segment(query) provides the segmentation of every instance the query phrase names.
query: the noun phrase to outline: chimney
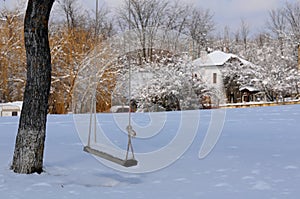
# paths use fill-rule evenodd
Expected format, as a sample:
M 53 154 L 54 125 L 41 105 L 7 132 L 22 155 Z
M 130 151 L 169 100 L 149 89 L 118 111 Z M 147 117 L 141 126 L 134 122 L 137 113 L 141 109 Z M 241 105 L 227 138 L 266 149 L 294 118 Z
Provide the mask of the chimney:
M 203 50 L 201 51 L 200 52 L 200 58 L 206 58 L 208 54 L 207 51 Z

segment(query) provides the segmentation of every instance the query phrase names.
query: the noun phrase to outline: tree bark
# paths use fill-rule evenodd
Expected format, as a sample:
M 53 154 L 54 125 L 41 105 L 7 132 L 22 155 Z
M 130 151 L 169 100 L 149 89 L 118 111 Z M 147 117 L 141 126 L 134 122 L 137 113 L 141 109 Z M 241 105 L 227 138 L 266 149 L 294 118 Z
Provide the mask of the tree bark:
M 19 123 L 18 133 L 16 139 L 15 148 L 12 166 L 12 170 L 17 173 L 23 173 L 28 174 L 35 173 L 41 173 L 43 170 L 43 163 L 44 145 L 46 134 L 46 126 L 48 103 L 51 81 L 51 58 L 48 37 L 48 23 L 50 14 L 54 1 L 55 0 L 29 0 L 27 7 L 24 24 L 24 31 L 27 65 L 27 80 L 25 88 L 22 111 Z

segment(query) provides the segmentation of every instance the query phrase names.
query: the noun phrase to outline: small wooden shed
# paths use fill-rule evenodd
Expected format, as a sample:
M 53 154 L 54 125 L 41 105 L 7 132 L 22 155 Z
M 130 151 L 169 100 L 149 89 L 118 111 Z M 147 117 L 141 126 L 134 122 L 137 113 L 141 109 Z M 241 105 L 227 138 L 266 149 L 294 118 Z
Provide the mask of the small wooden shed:
M 255 101 L 255 94 L 259 92 L 260 92 L 257 88 L 250 86 L 243 86 L 245 87 L 241 87 L 239 90 L 241 93 L 242 98 L 242 102 L 248 102 Z

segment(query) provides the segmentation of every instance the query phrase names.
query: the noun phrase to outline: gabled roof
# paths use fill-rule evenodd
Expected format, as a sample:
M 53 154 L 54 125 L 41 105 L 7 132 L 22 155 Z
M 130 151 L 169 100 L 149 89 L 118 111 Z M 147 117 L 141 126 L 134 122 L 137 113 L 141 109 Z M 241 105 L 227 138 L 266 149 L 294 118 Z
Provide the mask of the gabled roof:
M 23 103 L 22 101 L 16 101 L 16 102 L 2 103 L 0 103 L 0 107 L 18 107 L 21 111 Z
M 251 86 L 244 86 L 240 88 L 239 91 L 245 92 L 243 91 L 255 92 L 259 92 L 259 89 L 256 88 Z
M 222 52 L 223 51 L 215 51 L 213 52 L 208 54 L 197 59 L 193 61 L 193 64 L 197 66 L 222 66 L 228 61 L 233 58 L 238 59 L 241 63 L 246 64 L 251 64 L 251 63 L 241 58 L 234 54 Z

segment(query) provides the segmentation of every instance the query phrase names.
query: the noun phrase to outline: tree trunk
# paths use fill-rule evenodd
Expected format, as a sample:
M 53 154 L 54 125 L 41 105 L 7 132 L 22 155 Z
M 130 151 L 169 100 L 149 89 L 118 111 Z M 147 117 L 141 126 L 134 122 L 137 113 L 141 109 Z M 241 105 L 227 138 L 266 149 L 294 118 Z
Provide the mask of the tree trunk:
M 48 23 L 50 13 L 54 0 L 29 0 L 27 7 L 24 24 L 24 31 L 27 65 L 27 80 L 24 94 L 23 105 L 19 125 L 18 133 L 16 139 L 15 148 L 12 166 L 12 170 L 17 173 L 23 173 L 28 174 L 36 172 L 40 174 L 43 170 L 43 161 L 44 145 L 46 133 L 46 124 L 48 104 L 48 100 L 51 82 L 51 58 L 48 37 Z

